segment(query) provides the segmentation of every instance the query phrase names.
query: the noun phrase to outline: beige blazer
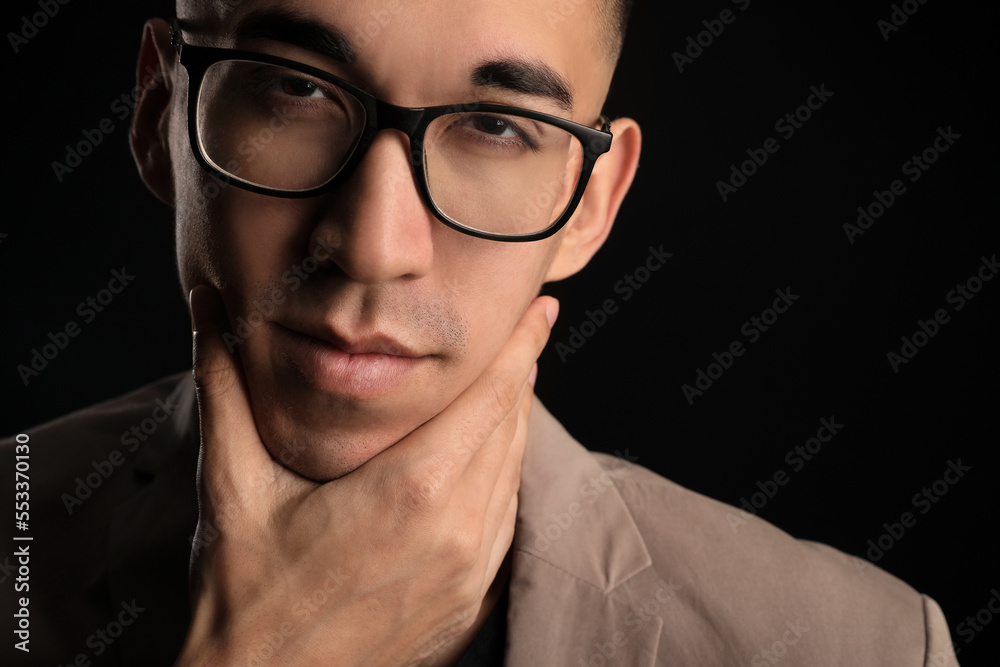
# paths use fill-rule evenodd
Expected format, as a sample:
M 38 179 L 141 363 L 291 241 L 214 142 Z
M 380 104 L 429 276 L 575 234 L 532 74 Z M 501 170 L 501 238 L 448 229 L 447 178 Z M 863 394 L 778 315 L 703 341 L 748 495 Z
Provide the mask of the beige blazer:
M 936 603 L 873 565 L 819 544 L 796 540 L 770 524 L 681 487 L 628 460 L 625 448 L 621 458 L 587 452 L 536 400 L 524 462 L 511 574 L 506 665 L 513 667 L 554 666 L 849 665 L 956 666 L 945 619 Z M 12 619 L 19 596 L 30 595 L 30 654 L 15 650 L 8 636 L 0 650 L 0 664 L 35 665 L 170 665 L 181 644 L 188 624 L 187 571 L 197 512 L 195 486 L 198 428 L 196 403 L 189 373 L 167 378 L 127 395 L 29 430 L 31 497 L 30 544 L 30 591 L 15 592 L 18 564 L 12 548 L 0 545 L 0 588 L 3 592 L 3 618 Z M 0 478 L 14 478 L 14 439 L 0 442 Z M 4 521 L 0 544 L 11 545 L 11 524 Z

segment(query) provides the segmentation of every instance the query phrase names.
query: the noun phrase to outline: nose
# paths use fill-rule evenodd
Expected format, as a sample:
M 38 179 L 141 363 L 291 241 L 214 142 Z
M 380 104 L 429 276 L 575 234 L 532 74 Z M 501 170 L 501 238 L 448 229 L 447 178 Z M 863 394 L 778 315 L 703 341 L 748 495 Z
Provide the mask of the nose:
M 333 249 L 330 260 L 354 281 L 367 284 L 377 284 L 399 278 L 417 278 L 426 275 L 430 270 L 433 259 L 433 232 L 438 224 L 419 194 L 410 163 L 410 145 L 407 136 L 397 130 L 384 130 L 378 134 L 363 158 L 343 184 L 327 196 L 329 203 L 325 205 L 319 221 L 313 230 L 310 248 L 321 244 Z

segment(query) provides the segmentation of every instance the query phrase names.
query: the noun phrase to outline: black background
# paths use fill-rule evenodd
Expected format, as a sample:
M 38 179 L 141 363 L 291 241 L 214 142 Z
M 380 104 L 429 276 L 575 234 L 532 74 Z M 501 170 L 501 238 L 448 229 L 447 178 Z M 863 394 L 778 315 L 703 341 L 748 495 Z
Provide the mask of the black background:
M 876 23 L 893 13 L 892 4 L 750 2 L 748 8 L 720 1 L 638 5 L 606 112 L 638 119 L 645 133 L 640 171 L 608 244 L 582 274 L 547 290 L 561 299 L 563 309 L 542 363 L 537 393 L 575 436 L 591 448 L 622 453 L 689 488 L 736 505 L 782 469 L 791 476 L 759 513 L 788 532 L 861 556 L 904 511 L 918 520 L 877 563 L 942 604 L 964 665 L 985 664 L 999 642 L 1000 618 L 970 637 L 958 625 L 984 608 L 1000 581 L 997 566 L 997 314 L 1000 280 L 991 281 L 958 312 L 945 296 L 1000 250 L 996 224 L 996 12 L 970 2 L 928 1 L 886 40 Z M 110 105 L 134 86 L 134 62 L 145 17 L 170 13 L 170 3 L 77 2 L 66 4 L 17 54 L 4 44 L 4 209 L 0 243 L 3 327 L 0 433 L 8 434 L 189 367 L 191 338 L 184 300 L 176 280 L 171 212 L 144 190 L 130 158 L 126 127 Z M 26 387 L 15 370 L 77 314 L 77 303 L 107 285 L 112 270 L 123 266 L 137 279 Z M 749 341 L 739 330 L 786 288 L 801 298 L 690 406 L 681 389 L 734 340 Z M 715 185 L 770 136 L 782 147 L 724 203 Z M 106 117 L 115 129 L 74 171 L 58 182 L 50 165 Z M 894 372 L 886 357 L 941 307 L 952 317 L 914 358 Z M 843 228 L 897 178 L 908 190 L 852 245 Z M 940 126 L 962 135 L 916 183 L 900 172 L 903 163 L 932 144 Z M 785 460 L 786 453 L 816 434 L 820 419 L 832 417 L 845 428 L 797 473 Z M 680 73 L 672 57 L 728 7 L 737 18 Z M 674 256 L 627 301 L 613 288 L 659 245 Z M 972 469 L 923 515 L 910 500 L 958 460 Z M 775 132 L 775 121 L 805 103 L 813 85 L 834 93 L 790 139 Z M 609 297 L 619 309 L 564 362 L 555 351 Z M 3 32 L 20 29 L 22 15 L 38 11 L 34 2 L 8 4 Z

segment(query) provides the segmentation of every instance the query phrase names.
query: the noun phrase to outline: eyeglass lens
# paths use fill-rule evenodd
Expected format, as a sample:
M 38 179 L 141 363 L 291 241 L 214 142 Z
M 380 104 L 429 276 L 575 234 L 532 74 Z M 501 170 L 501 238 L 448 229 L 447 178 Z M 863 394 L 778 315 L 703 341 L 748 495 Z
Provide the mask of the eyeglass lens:
M 366 120 L 365 108 L 354 95 L 334 84 L 293 69 L 253 61 L 230 60 L 213 63 L 205 73 L 198 98 L 196 123 L 202 152 L 218 171 L 254 185 L 284 191 L 310 191 L 331 181 L 348 162 L 361 139 Z M 550 227 L 569 206 L 583 166 L 583 146 L 574 135 L 552 124 L 520 116 L 472 110 L 440 116 L 428 125 L 423 141 L 424 174 L 432 200 L 441 213 L 464 227 L 497 234 L 530 234 Z

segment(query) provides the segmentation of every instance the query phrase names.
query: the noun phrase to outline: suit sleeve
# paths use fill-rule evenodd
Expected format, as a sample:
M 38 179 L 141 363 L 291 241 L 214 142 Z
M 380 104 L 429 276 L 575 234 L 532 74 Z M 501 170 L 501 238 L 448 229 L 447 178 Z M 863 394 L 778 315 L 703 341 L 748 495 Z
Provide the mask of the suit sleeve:
M 946 620 L 938 604 L 928 596 L 922 595 L 924 610 L 926 643 L 924 667 L 958 667 L 958 662 L 954 650 Z

